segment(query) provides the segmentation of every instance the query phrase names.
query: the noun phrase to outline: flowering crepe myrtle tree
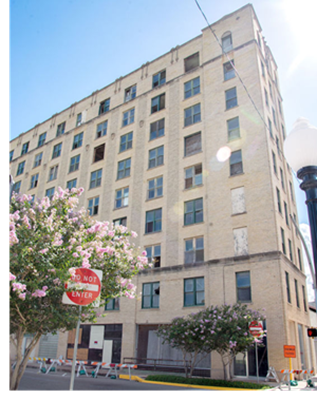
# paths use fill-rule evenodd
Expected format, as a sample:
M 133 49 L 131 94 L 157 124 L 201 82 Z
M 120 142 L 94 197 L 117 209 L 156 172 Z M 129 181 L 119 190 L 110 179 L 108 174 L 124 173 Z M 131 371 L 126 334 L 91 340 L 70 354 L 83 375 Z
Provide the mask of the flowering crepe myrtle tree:
M 212 351 L 216 351 L 220 354 L 223 365 L 225 379 L 231 378 L 230 374 L 232 362 L 234 358 L 238 353 L 247 351 L 254 345 L 255 341 L 261 344 L 261 340 L 255 338 L 249 334 L 248 326 L 251 321 L 265 319 L 265 317 L 257 311 L 250 310 L 244 305 L 239 303 L 232 305 L 211 306 L 195 314 L 191 314 L 185 317 L 178 317 L 172 320 L 171 324 L 158 326 L 157 336 L 163 338 L 162 343 L 167 343 L 174 348 L 180 349 L 183 353 L 184 365 L 186 365 L 186 360 L 190 361 L 190 370 L 189 377 L 191 377 L 196 363 L 198 354 L 208 355 Z M 226 372 L 229 367 L 229 374 Z M 186 377 L 188 376 L 186 368 Z
M 206 345 L 205 338 L 202 334 L 202 329 L 199 323 L 199 314 L 193 313 L 185 317 L 177 317 L 173 319 L 169 325 L 160 325 L 156 333 L 162 340 L 163 344 L 167 343 L 173 348 L 181 349 L 183 355 L 183 359 L 186 377 L 191 377 L 199 354 L 203 354 L 208 348 Z M 188 362 L 190 367 L 188 372 L 187 366 Z
M 16 390 L 26 367 L 29 356 L 43 334 L 54 333 L 60 330 L 68 331 L 76 327 L 79 311 L 77 306 L 62 304 L 62 298 L 66 285 L 74 276 L 76 268 L 88 268 L 103 270 L 100 298 L 101 302 L 113 298 L 123 296 L 134 299 L 136 289 L 131 280 L 134 275 L 149 266 L 146 254 L 129 241 L 138 235 L 134 232 L 129 232 L 125 226 L 115 226 L 108 222 L 99 222 L 91 218 L 85 209 L 77 209 L 78 199 L 83 189 L 64 190 L 59 187 L 52 199 L 45 197 L 41 200 L 32 200 L 31 196 L 13 194 L 10 206 L 9 226 L 10 258 L 10 338 L 16 348 L 17 356 L 15 367 L 11 370 L 10 389 Z M 84 306 L 80 317 L 82 322 L 94 322 L 99 315 L 95 312 L 92 305 Z M 23 337 L 27 333 L 34 336 L 22 356 Z
M 217 351 L 221 357 L 223 365 L 225 379 L 231 378 L 231 366 L 235 356 L 239 353 L 247 351 L 257 342 L 261 344 L 263 340 L 253 337 L 248 331 L 249 323 L 255 320 L 262 320 L 266 318 L 258 311 L 248 309 L 247 306 L 240 303 L 231 305 L 211 306 L 207 308 L 200 313 L 200 318 L 199 322 L 205 327 L 204 333 L 206 341 L 206 346 L 209 346 L 209 351 Z

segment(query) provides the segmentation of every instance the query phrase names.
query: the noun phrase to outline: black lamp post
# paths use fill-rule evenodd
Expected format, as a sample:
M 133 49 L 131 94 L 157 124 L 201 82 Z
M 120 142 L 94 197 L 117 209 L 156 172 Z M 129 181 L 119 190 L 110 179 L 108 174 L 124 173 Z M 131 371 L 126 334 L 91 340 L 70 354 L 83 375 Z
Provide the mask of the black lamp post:
M 302 180 L 300 187 L 306 194 L 306 204 L 308 209 L 308 213 L 311 235 L 313 256 L 315 271 L 315 276 L 312 277 L 314 282 L 315 296 L 315 302 L 317 306 L 317 300 L 316 296 L 317 290 L 317 128 L 310 125 L 307 119 L 303 118 L 299 118 L 294 124 L 293 130 L 289 134 L 284 142 L 284 154 L 289 164 L 296 173 L 298 178 Z

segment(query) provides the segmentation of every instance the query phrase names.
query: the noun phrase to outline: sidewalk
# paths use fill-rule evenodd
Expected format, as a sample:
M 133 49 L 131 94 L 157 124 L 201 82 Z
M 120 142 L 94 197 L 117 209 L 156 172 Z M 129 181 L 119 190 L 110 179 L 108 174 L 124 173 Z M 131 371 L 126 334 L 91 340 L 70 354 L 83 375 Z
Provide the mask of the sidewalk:
M 177 375 L 184 376 L 184 373 L 165 372 L 157 371 L 153 371 L 137 369 L 133 369 L 131 372 L 131 379 L 136 380 L 140 377 L 142 381 L 149 375 L 161 374 L 168 375 Z M 298 381 L 298 386 L 291 386 L 291 392 L 298 391 L 317 391 L 317 379 L 317 375 L 314 377 L 316 380 L 314 383 L 315 387 L 312 388 L 307 386 L 306 380 Z M 289 391 L 288 385 L 284 384 L 279 389 L 279 383 L 275 382 L 266 382 L 261 378 L 260 383 L 266 384 L 271 386 L 272 388 L 266 390 L 271 391 Z M 59 365 L 56 367 L 56 371 L 68 373 L 71 373 L 71 365 Z M 130 379 L 129 374 L 127 369 L 122 370 L 118 371 L 118 376 L 122 379 Z M 40 370 L 40 364 L 36 362 L 28 362 L 27 368 L 31 368 Z M 107 374 L 108 370 L 104 368 L 100 368 L 98 375 L 103 377 Z M 90 377 L 94 368 L 90 366 L 86 366 L 87 373 Z M 247 382 L 256 383 L 256 380 L 247 380 Z M 213 386 L 212 390 L 218 390 L 214 386 Z M 219 390 L 226 390 L 226 388 L 219 388 Z M 54 372 L 49 372 L 49 374 L 54 374 Z M 76 366 L 76 375 L 77 371 L 78 366 Z M 232 387 L 230 390 L 234 390 Z

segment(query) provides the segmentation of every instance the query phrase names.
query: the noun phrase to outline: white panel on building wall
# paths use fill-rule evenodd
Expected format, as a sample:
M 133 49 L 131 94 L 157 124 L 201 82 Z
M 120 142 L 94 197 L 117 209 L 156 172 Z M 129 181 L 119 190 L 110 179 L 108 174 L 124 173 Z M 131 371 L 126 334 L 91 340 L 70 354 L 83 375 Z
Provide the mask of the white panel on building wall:
M 246 227 L 244 228 L 238 228 L 233 230 L 234 242 L 234 252 L 235 256 L 243 255 L 247 255 L 248 253 L 248 238 L 247 229 Z
M 103 349 L 102 358 L 102 362 L 112 362 L 112 353 L 113 341 L 111 340 L 104 340 Z
M 92 325 L 91 327 L 90 336 L 89 348 L 92 349 L 101 349 L 103 348 L 104 336 L 104 327 L 103 325 L 97 326 Z
M 237 214 L 241 213 L 246 212 L 245 195 L 244 187 L 240 187 L 240 188 L 233 189 L 231 190 L 232 210 L 232 214 Z
M 55 334 L 57 335 L 53 335 L 50 333 L 42 336 L 40 340 L 38 356 L 39 357 L 53 358 L 53 359 L 57 357 L 57 351 L 58 345 L 59 333 Z

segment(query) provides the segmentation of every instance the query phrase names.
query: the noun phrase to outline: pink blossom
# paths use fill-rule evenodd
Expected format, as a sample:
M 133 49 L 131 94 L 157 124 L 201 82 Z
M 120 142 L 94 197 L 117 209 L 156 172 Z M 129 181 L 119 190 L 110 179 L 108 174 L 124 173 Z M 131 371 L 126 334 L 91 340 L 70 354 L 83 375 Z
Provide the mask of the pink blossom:
M 11 281 L 16 279 L 16 275 L 15 277 L 12 273 L 11 275 L 11 272 L 9 272 L 9 280 Z
M 32 293 L 33 298 L 34 297 L 42 297 L 46 296 L 46 295 L 45 291 L 37 289 L 36 290 L 34 293 Z
M 20 293 L 18 297 L 23 300 L 25 300 L 26 293 Z
M 39 251 L 39 252 L 43 254 L 47 253 L 49 250 L 50 249 L 46 248 Z
M 75 258 L 78 258 L 79 257 L 78 253 L 75 252 L 71 255 Z

